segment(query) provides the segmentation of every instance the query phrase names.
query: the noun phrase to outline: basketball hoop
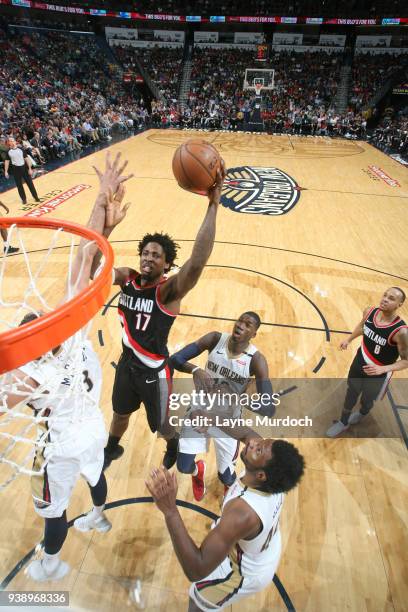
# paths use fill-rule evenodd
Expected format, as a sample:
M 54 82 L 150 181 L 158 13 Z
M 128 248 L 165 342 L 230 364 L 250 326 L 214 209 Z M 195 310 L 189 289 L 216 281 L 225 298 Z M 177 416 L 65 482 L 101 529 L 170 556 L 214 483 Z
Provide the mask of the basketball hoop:
M 254 83 L 254 85 L 255 93 L 257 97 L 261 96 L 261 92 L 263 87 L 263 84 L 261 83 Z
M 43 473 L 55 450 L 55 443 L 49 439 L 48 422 L 50 412 L 47 408 L 52 396 L 52 408 L 57 410 L 66 403 L 75 407 L 74 421 L 79 423 L 93 414 L 94 400 L 89 394 L 83 364 L 82 353 L 90 321 L 107 299 L 112 281 L 113 251 L 107 240 L 96 232 L 75 223 L 53 219 L 19 218 L 0 218 L 0 228 L 8 228 L 6 251 L 0 261 L 0 408 L 0 492 L 21 474 L 37 476 Z M 80 265 L 90 265 L 85 252 L 96 244 L 105 258 L 97 277 L 84 289 L 76 294 L 81 273 L 74 255 L 78 236 L 87 240 L 83 248 L 84 256 Z M 37 369 L 53 362 L 41 384 L 33 386 L 31 376 L 14 371 L 35 360 Z M 38 248 L 42 236 L 33 237 L 32 229 L 51 229 L 49 243 L 42 249 Z M 19 246 L 19 254 L 11 257 L 6 254 L 11 241 Z M 28 314 L 34 314 L 33 320 L 20 326 L 21 319 Z M 9 407 L 7 398 L 20 396 L 21 400 Z M 66 389 L 62 383 L 68 372 L 71 380 Z M 60 347 L 55 357 L 51 350 Z M 43 462 L 36 461 L 38 457 L 43 457 Z M 37 406 L 32 410 L 31 401 Z M 68 248 L 68 271 L 66 253 Z M 47 457 L 43 452 L 47 447 Z M 73 264 L 75 259 L 75 275 Z
M 112 282 L 113 252 L 109 242 L 100 234 L 76 223 L 53 219 L 42 219 L 27 217 L 6 218 L 2 217 L 0 221 L 0 228 L 10 228 L 10 234 L 16 229 L 20 240 L 21 254 L 28 266 L 27 254 L 22 239 L 20 229 L 24 228 L 43 229 L 53 229 L 59 232 L 70 233 L 96 243 L 101 251 L 105 259 L 103 267 L 97 277 L 90 285 L 73 298 L 40 317 L 20 327 L 15 326 L 11 329 L 0 334 L 0 374 L 3 374 L 39 357 L 60 344 L 87 324 L 105 302 L 110 290 Z M 4 277 L 5 260 L 9 262 L 11 258 L 4 256 L 0 272 L 0 307 L 7 305 L 2 301 L 1 290 Z M 29 276 L 33 282 L 32 274 L 29 269 Z M 22 304 L 7 304 L 16 307 Z
M 274 69 L 258 68 L 246 68 L 245 73 L 243 85 L 244 90 L 248 89 L 256 92 L 256 96 L 261 96 L 262 89 L 266 92 L 271 92 L 274 88 L 274 77 L 275 73 Z

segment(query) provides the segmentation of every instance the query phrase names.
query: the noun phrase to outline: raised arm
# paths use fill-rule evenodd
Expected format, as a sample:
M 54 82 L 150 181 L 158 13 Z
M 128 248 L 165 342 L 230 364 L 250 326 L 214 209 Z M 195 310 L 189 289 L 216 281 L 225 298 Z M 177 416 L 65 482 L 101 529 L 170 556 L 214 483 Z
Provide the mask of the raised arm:
M 101 232 L 105 238 L 110 238 L 109 237 L 114 229 L 125 217 L 130 204 L 129 202 L 122 205 L 126 191 L 122 182 L 118 187 L 118 188 L 115 194 L 110 197 L 107 203 L 105 219 L 103 228 Z M 122 285 L 135 270 L 125 267 L 120 268 L 114 268 L 114 273 L 113 284 Z M 101 253 L 98 251 L 93 260 L 91 271 L 91 277 L 93 277 L 100 264 Z
M 199 279 L 212 251 L 215 239 L 216 225 L 216 218 L 224 180 L 226 173 L 224 161 L 222 161 L 221 169 L 217 173 L 216 185 L 208 192 L 209 204 L 206 215 L 197 235 L 193 248 L 191 256 L 181 268 L 177 275 L 173 276 L 166 281 L 161 288 L 161 298 L 163 303 L 168 305 L 172 302 L 176 302 L 183 298 L 196 284 Z
M 120 185 L 131 176 L 121 176 L 126 164 L 120 165 L 120 153 L 111 164 L 109 153 L 106 158 L 106 163 L 104 172 L 97 171 L 100 181 L 100 189 L 87 224 L 89 228 L 102 233 L 105 222 L 106 209 L 110 207 L 112 216 L 121 216 L 117 211 L 117 203 L 114 202 L 113 189 L 117 190 Z M 89 285 L 90 274 L 93 258 L 99 250 L 95 243 L 81 239 L 74 258 L 70 276 L 67 280 L 67 288 L 63 303 Z M 24 374 L 21 370 L 15 370 L 9 375 L 14 377 L 15 381 L 13 388 L 15 392 L 4 397 L 0 390 L 0 414 L 3 401 L 9 410 L 26 398 L 30 397 L 34 388 L 38 386 L 38 382 Z
M 123 183 L 134 175 L 122 175 L 128 163 L 127 160 L 121 164 L 121 154 L 118 153 L 112 163 L 109 152 L 106 154 L 105 168 L 103 172 L 95 168 L 99 181 L 99 191 L 86 227 L 103 235 L 107 216 L 109 216 L 109 222 L 117 225 L 125 216 L 129 205 L 126 205 L 122 210 L 120 206 L 125 193 L 125 189 Z M 96 244 L 90 242 L 85 239 L 81 239 L 74 260 L 67 290 L 67 298 L 78 293 L 88 285 L 93 272 L 97 267 L 100 261 L 101 254 Z
M 220 519 L 215 528 L 210 531 L 199 547 L 194 542 L 188 533 L 176 505 L 177 482 L 175 473 L 171 474 L 164 468 L 152 471 L 151 479 L 145 483 L 158 508 L 163 512 L 168 530 L 178 559 L 185 575 L 191 581 L 196 581 L 202 579 L 214 570 L 227 556 L 238 540 L 254 536 L 260 530 L 260 520 L 254 511 L 242 499 L 234 499 L 227 504 Z
M 3 414 L 7 414 L 7 410 L 14 408 L 18 404 L 32 396 L 33 390 L 39 386 L 38 382 L 32 378 L 24 374 L 21 370 L 17 369 L 10 373 L 0 377 L 0 384 L 2 378 L 6 379 L 7 376 L 13 376 L 14 381 L 12 393 L 7 392 L 3 389 L 0 388 L 0 418 Z

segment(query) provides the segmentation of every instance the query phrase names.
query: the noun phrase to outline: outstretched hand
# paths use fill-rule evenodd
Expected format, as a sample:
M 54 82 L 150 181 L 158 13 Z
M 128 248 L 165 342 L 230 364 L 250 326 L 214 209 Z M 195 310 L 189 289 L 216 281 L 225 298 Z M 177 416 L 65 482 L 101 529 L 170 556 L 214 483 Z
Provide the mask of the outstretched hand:
M 226 168 L 225 163 L 223 159 L 221 159 L 220 167 L 217 171 L 216 180 L 215 184 L 208 190 L 209 204 L 219 204 L 220 199 L 224 181 L 226 174 Z
M 150 479 L 145 483 L 157 506 L 165 515 L 174 512 L 176 509 L 176 501 L 178 486 L 177 480 L 175 472 L 171 473 L 163 466 L 159 467 L 161 468 L 153 469 L 150 475 Z
M 111 230 L 124 219 L 130 206 L 130 202 L 128 202 L 122 207 L 121 207 L 126 191 L 125 187 L 122 182 L 118 188 L 115 195 L 109 187 L 106 202 L 105 225 L 104 230 Z
M 124 182 L 133 177 L 133 173 L 126 175 L 122 174 L 128 164 L 127 160 L 120 164 L 121 152 L 117 153 L 112 164 L 109 150 L 106 155 L 105 168 L 103 172 L 94 166 L 93 167 L 99 179 L 100 187 L 100 192 L 108 196 L 109 188 L 115 196 L 120 185 Z

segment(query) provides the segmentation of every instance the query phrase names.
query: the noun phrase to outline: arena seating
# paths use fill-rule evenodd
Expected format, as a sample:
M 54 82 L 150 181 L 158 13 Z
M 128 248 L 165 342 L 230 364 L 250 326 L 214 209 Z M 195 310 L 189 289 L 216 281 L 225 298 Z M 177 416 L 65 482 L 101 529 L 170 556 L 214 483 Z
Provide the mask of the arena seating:
M 138 72 L 137 60 L 160 91 L 160 98 L 146 105 L 139 93 L 136 97 L 123 84 L 118 75 L 118 68 L 100 48 L 95 36 L 55 32 L 8 33 L 0 29 L 0 136 L 14 135 L 38 164 L 110 139 L 114 130 L 125 132 L 145 126 L 239 130 L 248 126 L 254 104 L 254 92 L 242 89 L 245 68 L 254 67 L 253 49 L 195 47 L 193 51 L 190 89 L 184 104 L 180 106 L 177 99 L 183 63 L 183 48 L 134 48 L 116 47 L 112 49 L 123 69 Z M 344 113 L 338 113 L 333 104 L 339 83 L 342 54 L 297 52 L 289 51 L 274 51 L 268 64 L 275 69 L 275 86 L 272 92 L 263 92 L 262 116 L 268 132 L 338 136 L 349 138 L 364 138 L 367 131 L 367 104 L 403 61 L 394 56 L 382 55 L 380 65 L 377 55 L 356 55 L 354 59 L 348 107 Z M 406 120 L 404 115 L 387 116 L 375 131 L 372 142 L 380 147 L 407 151 Z

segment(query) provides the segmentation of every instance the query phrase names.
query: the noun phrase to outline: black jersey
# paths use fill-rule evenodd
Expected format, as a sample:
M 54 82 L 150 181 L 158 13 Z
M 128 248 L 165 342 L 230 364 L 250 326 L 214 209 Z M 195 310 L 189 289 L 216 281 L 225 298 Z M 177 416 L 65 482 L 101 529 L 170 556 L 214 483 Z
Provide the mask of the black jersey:
M 382 323 L 378 320 L 380 309 L 373 307 L 368 313 L 363 328 L 363 337 L 361 349 L 365 362 L 369 364 L 388 365 L 396 362 L 399 356 L 398 348 L 393 339 L 398 331 L 402 328 L 408 327 L 403 320 L 397 315 L 393 321 L 386 323 Z
M 118 312 L 122 327 L 122 345 L 132 352 L 141 366 L 156 369 L 162 367 L 169 354 L 167 347 L 168 336 L 176 315 L 167 310 L 160 300 L 160 286 L 166 281 L 163 280 L 157 284 L 141 286 L 139 273 L 130 277 L 123 285 L 119 299 Z

